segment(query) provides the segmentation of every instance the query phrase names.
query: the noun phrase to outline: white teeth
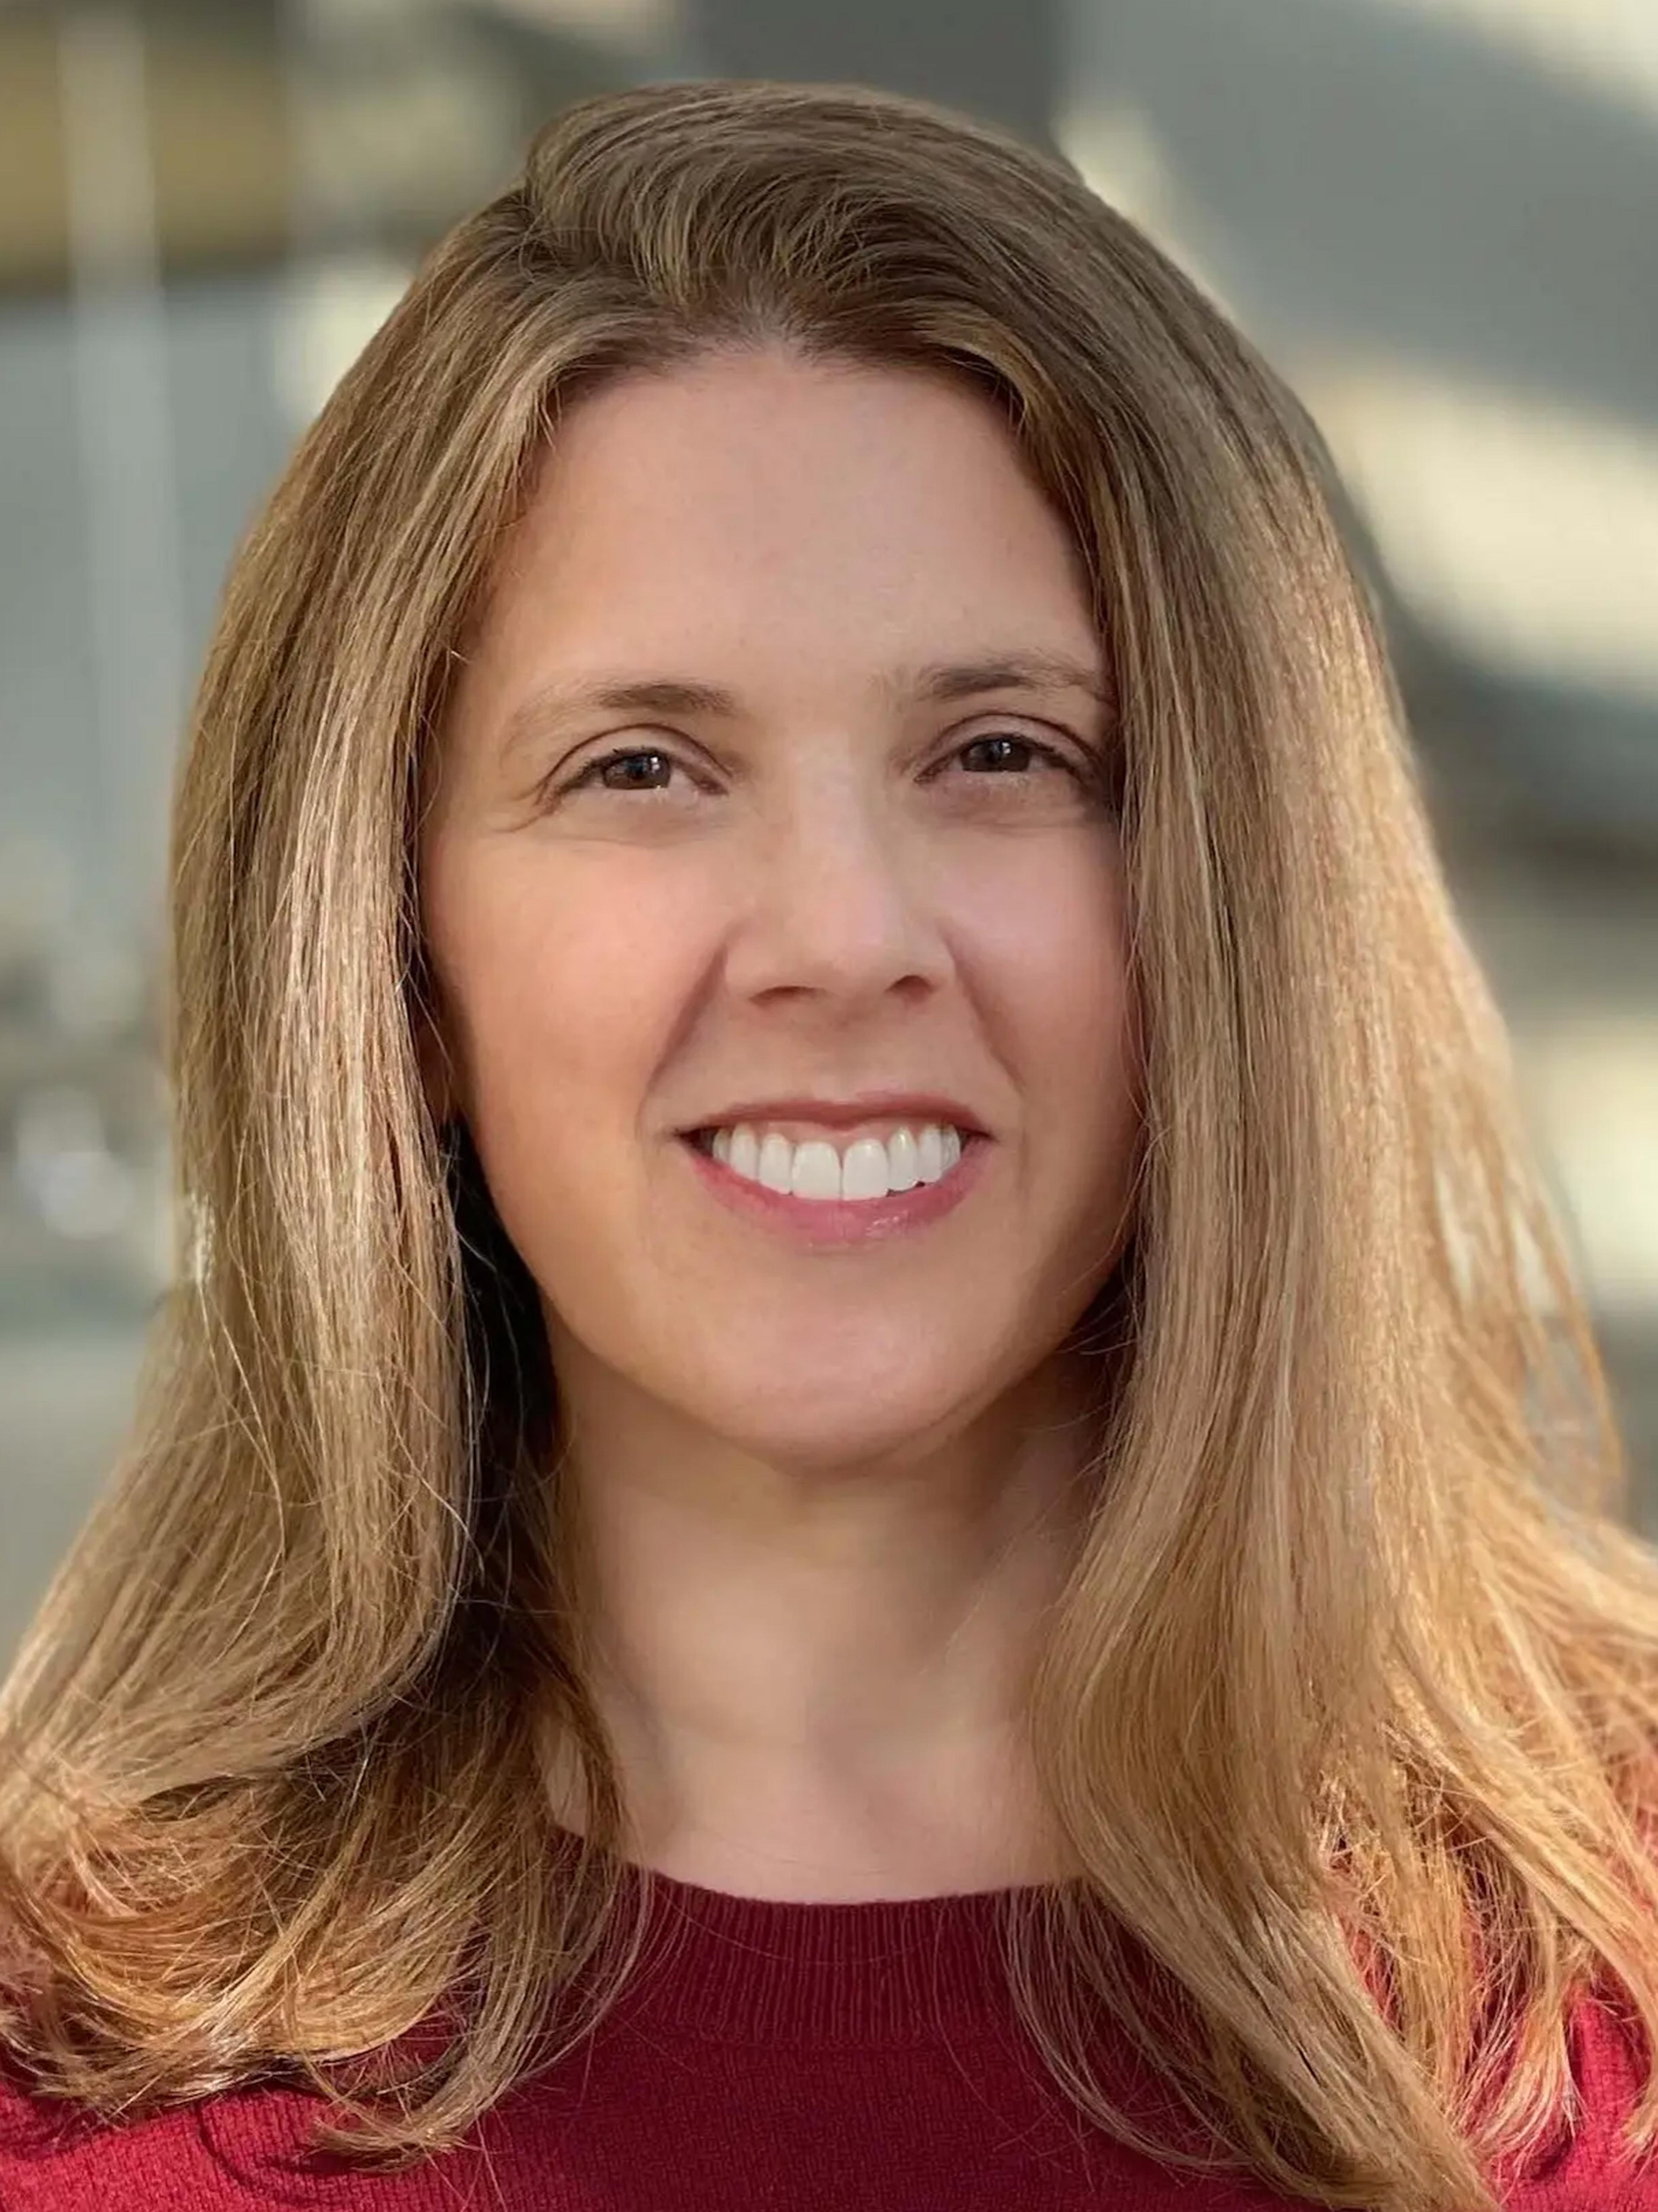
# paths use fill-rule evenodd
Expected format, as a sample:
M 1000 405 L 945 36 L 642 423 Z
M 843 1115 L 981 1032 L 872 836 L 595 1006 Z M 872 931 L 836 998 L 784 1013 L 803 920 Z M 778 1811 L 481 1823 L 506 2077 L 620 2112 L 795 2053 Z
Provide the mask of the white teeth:
M 835 1147 L 827 1141 L 801 1141 L 794 1148 L 788 1187 L 793 1195 L 814 1199 L 840 1199 L 842 1194 L 841 1163 Z
M 914 1187 L 919 1179 L 916 1144 L 914 1135 L 907 1129 L 902 1128 L 894 1132 L 888 1142 L 890 1162 L 889 1176 L 891 1189 L 896 1192 L 906 1191 Z
M 746 1125 L 739 1125 L 730 1133 L 727 1162 L 734 1172 L 750 1180 L 758 1180 L 759 1145 L 754 1131 Z
M 899 1127 L 886 1140 L 867 1136 L 853 1141 L 843 1156 L 828 1140 L 811 1139 L 796 1144 L 775 1131 L 760 1132 L 749 1124 L 716 1129 L 709 1144 L 712 1154 L 737 1174 L 776 1191 L 811 1200 L 870 1200 L 937 1182 L 960 1161 L 963 1146 L 960 1133 L 952 1127 L 926 1124 L 914 1131 Z
M 887 1145 L 879 1139 L 867 1138 L 856 1140 L 848 1149 L 841 1165 L 841 1187 L 839 1195 L 849 1200 L 885 1196 L 889 1188 L 889 1159 Z

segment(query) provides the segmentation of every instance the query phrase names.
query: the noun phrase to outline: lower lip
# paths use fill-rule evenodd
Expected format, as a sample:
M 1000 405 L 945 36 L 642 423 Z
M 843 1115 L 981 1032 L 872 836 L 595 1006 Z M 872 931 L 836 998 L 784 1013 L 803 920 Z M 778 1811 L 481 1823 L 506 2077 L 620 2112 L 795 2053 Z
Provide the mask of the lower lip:
M 729 1208 L 811 1245 L 841 1247 L 892 1238 L 936 1222 L 955 1210 L 976 1186 L 991 1149 L 991 1139 L 975 1135 L 964 1138 L 960 1159 L 937 1183 L 915 1185 L 911 1190 L 861 1200 L 808 1200 L 775 1191 L 738 1174 L 686 1137 L 677 1140 L 711 1194 Z

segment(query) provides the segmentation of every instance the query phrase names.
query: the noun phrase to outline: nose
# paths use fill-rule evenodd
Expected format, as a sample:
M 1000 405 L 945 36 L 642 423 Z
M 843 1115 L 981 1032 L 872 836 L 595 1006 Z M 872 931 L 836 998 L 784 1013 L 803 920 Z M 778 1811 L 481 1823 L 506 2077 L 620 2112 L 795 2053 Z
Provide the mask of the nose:
M 851 1009 L 878 1001 L 896 988 L 918 995 L 944 981 L 950 957 L 937 903 L 937 867 L 920 834 L 854 775 L 817 780 L 760 833 L 740 862 L 750 879 L 739 890 L 741 917 L 727 953 L 726 981 L 733 990 L 750 999 L 786 993 L 810 994 Z

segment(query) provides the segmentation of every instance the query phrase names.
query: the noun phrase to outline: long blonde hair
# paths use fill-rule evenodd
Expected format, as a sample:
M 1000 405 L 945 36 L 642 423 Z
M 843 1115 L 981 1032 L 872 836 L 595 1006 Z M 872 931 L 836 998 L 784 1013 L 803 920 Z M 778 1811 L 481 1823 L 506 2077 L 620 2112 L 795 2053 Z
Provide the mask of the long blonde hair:
M 113 2112 L 284 2072 L 330 2091 L 364 2158 L 396 2160 L 452 2142 L 527 2067 L 564 1992 L 590 1989 L 555 2052 L 600 2018 L 636 1959 L 619 1905 L 627 1811 L 587 1679 L 579 1596 L 560 1531 L 557 1401 L 531 1291 L 460 1137 L 433 1126 L 412 1040 L 426 992 L 414 855 L 420 794 L 459 642 L 561 408 L 604 379 L 755 341 L 964 378 L 1000 409 L 1077 542 L 1115 675 L 1125 750 L 1124 832 L 1147 1042 L 1145 1170 L 1136 1235 L 1113 1295 L 1132 1348 L 1097 1438 L 1093 1516 L 1039 1669 L 1029 1719 L 1041 1778 L 1082 1877 L 1011 1900 L 1005 1931 L 1011 1990 L 1053 2075 L 1104 2129 L 1181 2163 L 1172 2139 L 1144 2134 L 1090 2073 L 1090 2031 L 1112 2022 L 1236 2159 L 1288 2194 L 1380 2212 L 1491 2206 L 1489 2158 L 1530 2152 L 1570 2106 L 1566 2012 L 1592 1986 L 1618 1990 L 1658 2043 L 1658 1887 L 1647 1844 L 1658 1726 L 1658 1560 L 1622 1524 L 1625 1480 L 1594 1348 L 1521 1137 L 1502 1029 L 1448 908 L 1374 614 L 1333 524 L 1330 467 L 1315 428 L 1270 369 L 1174 265 L 1060 163 L 937 107 L 861 89 L 709 82 L 585 100 L 539 134 L 518 182 L 445 238 L 310 430 L 232 570 L 176 795 L 167 1061 L 176 1096 L 180 1278 L 159 1318 L 125 1460 L 45 1600 L 4 1691 L 0 1932 L 15 1971 L 0 2027 L 43 2089 Z M 410 2071 L 365 2087 L 351 2069 L 441 2018 L 448 2029 Z M 549 1761 L 574 1753 L 588 1810 L 579 1838 L 552 1819 Z M 1127 1993 L 1132 1955 L 1171 2002 Z M 1658 2125 L 1649 2081 L 1635 2143 Z

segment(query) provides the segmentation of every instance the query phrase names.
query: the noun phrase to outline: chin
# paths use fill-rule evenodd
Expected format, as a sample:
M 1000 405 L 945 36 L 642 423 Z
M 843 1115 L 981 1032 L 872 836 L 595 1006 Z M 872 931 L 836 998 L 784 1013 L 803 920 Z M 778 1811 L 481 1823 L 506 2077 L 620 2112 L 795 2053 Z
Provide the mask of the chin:
M 963 1389 L 917 1392 L 913 1382 L 886 1395 L 841 1375 L 824 1379 L 817 1389 L 792 1394 L 788 1403 L 729 1402 L 707 1407 L 702 1416 L 707 1426 L 744 1452 L 768 1463 L 825 1471 L 862 1465 L 926 1444 L 936 1444 L 948 1434 L 967 1395 Z

